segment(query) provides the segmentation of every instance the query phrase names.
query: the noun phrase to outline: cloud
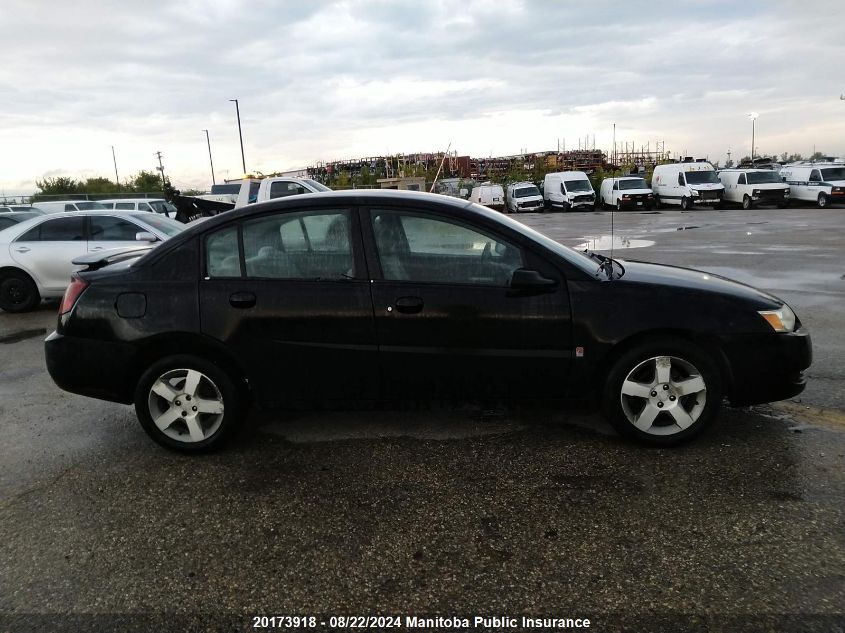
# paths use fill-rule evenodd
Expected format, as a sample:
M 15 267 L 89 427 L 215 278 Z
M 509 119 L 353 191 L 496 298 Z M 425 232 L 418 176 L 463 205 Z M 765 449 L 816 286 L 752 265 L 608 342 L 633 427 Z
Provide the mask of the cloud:
M 759 111 L 757 146 L 768 151 L 810 152 L 814 143 L 828 152 L 845 154 L 845 121 L 838 95 L 845 88 L 832 63 L 845 52 L 841 31 L 842 9 L 838 2 L 815 2 L 811 11 L 796 11 L 793 4 L 756 0 L 745 2 L 552 3 L 541 1 L 464 2 L 444 0 L 426 2 L 375 0 L 297 3 L 186 0 L 119 3 L 102 0 L 32 3 L 21 0 L 4 0 L 0 8 L 6 50 L 15 52 L 0 69 L 3 94 L 0 98 L 0 186 L 29 182 L 56 168 L 72 175 L 91 170 L 107 176 L 113 171 L 110 146 L 115 145 L 120 170 L 126 174 L 154 167 L 154 151 L 163 151 L 168 174 L 192 186 L 207 186 L 205 128 L 210 130 L 217 172 L 240 175 L 240 152 L 232 98 L 240 100 L 247 167 L 268 172 L 330 159 L 402 151 L 435 151 L 450 140 L 460 153 L 499 154 L 554 148 L 558 139 L 596 135 L 596 144 L 609 150 L 614 122 L 618 139 L 644 145 L 662 139 L 668 149 L 721 159 L 729 146 L 737 156 L 751 147 L 746 111 Z

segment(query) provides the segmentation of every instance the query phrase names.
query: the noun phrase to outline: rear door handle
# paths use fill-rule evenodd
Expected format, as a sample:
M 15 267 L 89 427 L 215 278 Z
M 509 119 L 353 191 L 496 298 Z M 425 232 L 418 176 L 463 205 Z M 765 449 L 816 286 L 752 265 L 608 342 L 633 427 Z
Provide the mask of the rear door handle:
M 101 246 L 96 246 L 91 248 L 92 251 L 96 251 L 103 250 L 103 247 Z
M 229 299 L 230 304 L 232 307 L 242 309 L 251 308 L 256 305 L 256 295 L 250 292 L 238 292 L 231 295 Z
M 395 306 L 398 311 L 405 314 L 412 314 L 421 312 L 424 306 L 423 298 L 408 296 L 410 297 L 400 297 L 395 302 Z

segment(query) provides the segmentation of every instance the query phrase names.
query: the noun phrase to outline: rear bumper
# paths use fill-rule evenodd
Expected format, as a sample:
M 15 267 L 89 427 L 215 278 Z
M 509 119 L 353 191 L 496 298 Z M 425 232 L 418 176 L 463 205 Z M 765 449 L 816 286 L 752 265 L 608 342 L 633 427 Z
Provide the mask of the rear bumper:
M 805 328 L 792 333 L 726 336 L 722 338 L 722 345 L 730 370 L 730 379 L 726 394 L 733 406 L 744 406 L 782 400 L 801 394 L 807 384 L 803 372 L 812 364 L 812 347 L 810 335 Z
M 65 336 L 54 331 L 45 341 L 45 355 L 48 372 L 56 384 L 65 391 L 100 399 L 129 404 L 133 401 L 134 386 L 131 370 L 135 347 L 126 344 Z

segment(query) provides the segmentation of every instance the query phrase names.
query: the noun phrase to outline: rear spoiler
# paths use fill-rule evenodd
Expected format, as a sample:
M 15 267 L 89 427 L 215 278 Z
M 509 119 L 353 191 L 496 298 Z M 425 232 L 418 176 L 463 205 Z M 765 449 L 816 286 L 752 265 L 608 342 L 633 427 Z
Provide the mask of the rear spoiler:
M 114 263 L 142 256 L 155 246 L 149 245 L 134 246 L 110 249 L 88 253 L 72 260 L 72 264 L 87 266 L 83 271 L 92 271 L 100 269 Z

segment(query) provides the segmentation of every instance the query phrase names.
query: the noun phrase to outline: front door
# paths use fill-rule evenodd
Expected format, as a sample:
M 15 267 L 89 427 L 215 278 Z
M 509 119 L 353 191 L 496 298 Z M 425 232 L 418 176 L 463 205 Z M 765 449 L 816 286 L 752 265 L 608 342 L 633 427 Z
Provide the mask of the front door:
M 365 213 L 371 270 L 382 271 L 373 281 L 372 294 L 380 354 L 381 380 L 384 394 L 395 398 L 405 394 L 429 397 L 556 397 L 564 394 L 570 359 L 571 341 L 568 296 L 562 278 L 552 292 L 531 293 L 517 292 L 508 287 L 514 269 L 543 267 L 534 254 L 484 228 L 421 209 L 412 211 L 374 208 Z M 557 275 L 554 270 L 546 269 L 544 275 Z
M 374 398 L 377 390 L 377 356 L 370 291 L 360 241 L 357 218 L 350 209 L 320 209 L 266 214 L 228 225 L 207 236 L 204 245 L 205 271 L 200 283 L 202 333 L 221 341 L 242 362 L 260 402 L 274 404 L 299 402 Z

